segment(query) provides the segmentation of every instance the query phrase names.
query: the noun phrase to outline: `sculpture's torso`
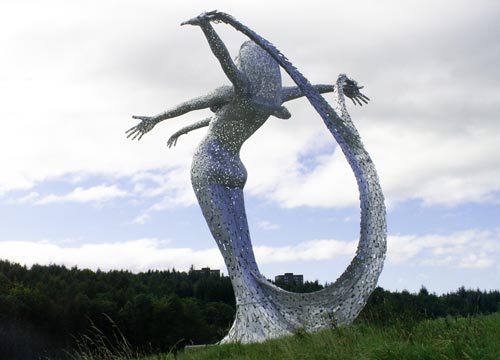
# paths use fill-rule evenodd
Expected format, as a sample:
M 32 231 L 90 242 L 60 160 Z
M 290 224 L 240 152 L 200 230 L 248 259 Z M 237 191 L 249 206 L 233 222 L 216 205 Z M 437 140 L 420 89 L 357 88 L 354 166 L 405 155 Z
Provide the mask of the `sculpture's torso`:
M 264 51 L 254 43 L 248 42 L 242 45 L 237 62 L 239 68 L 247 81 L 247 88 L 243 91 L 235 91 L 231 101 L 216 111 L 210 122 L 209 131 L 200 144 L 194 155 L 191 171 L 192 184 L 195 189 L 207 184 L 217 184 L 243 189 L 247 176 L 246 170 L 240 159 L 239 154 L 243 143 L 263 125 L 272 113 L 267 110 L 281 106 L 281 77 L 279 67 L 275 61 Z M 259 104 L 265 104 L 267 109 L 262 108 Z
M 203 139 L 194 154 L 191 172 L 193 186 L 196 187 L 208 183 L 243 188 L 247 177 L 247 173 L 239 155 L 243 143 L 264 124 L 269 116 L 258 112 L 248 100 L 235 97 L 233 101 L 223 107 L 215 113 L 211 121 L 209 131 Z

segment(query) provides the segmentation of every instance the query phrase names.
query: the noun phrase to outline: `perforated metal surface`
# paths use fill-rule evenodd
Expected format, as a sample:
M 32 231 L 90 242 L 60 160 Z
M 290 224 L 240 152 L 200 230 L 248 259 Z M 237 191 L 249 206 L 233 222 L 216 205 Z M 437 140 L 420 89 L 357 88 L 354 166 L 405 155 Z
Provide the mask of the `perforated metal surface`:
M 237 309 L 234 323 L 228 334 L 221 342 L 258 342 L 292 333 L 298 328 L 315 331 L 352 322 L 363 308 L 370 294 L 374 289 L 383 265 L 386 249 L 386 228 L 384 199 L 375 168 L 346 109 L 344 91 L 353 99 L 359 101 L 361 95 L 356 83 L 344 75 L 340 75 L 335 85 L 312 86 L 302 74 L 271 44 L 227 14 L 212 11 L 186 22 L 201 27 L 214 53 L 234 87 L 219 88 L 207 96 L 192 100 L 156 117 L 139 117 L 144 122 L 129 130 L 129 136 L 140 137 L 153 128 L 157 122 L 196 109 L 209 107 L 216 113 L 210 118 L 180 130 L 168 142 L 174 145 L 177 137 L 199 127 L 208 125 L 209 129 L 195 153 L 191 168 L 191 181 L 202 212 L 224 259 L 235 292 Z M 258 269 L 252 247 L 245 209 L 243 190 L 248 175 L 239 155 L 241 146 L 272 115 L 285 118 L 290 115 L 281 103 L 305 95 L 322 118 L 344 153 L 355 175 L 359 188 L 361 209 L 360 238 L 355 257 L 342 275 L 330 287 L 314 293 L 298 294 L 285 291 L 268 282 Z M 231 60 L 224 45 L 210 25 L 209 21 L 222 21 L 243 32 L 254 41 L 244 43 L 235 62 Z M 280 64 L 288 73 L 299 87 L 285 89 L 281 87 Z M 318 93 L 334 91 L 335 104 L 333 109 Z

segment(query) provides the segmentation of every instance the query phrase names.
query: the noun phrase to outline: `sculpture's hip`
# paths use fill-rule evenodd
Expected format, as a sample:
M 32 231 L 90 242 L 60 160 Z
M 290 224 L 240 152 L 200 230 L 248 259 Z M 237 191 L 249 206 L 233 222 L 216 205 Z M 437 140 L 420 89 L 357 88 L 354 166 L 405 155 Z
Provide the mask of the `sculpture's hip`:
M 238 188 L 243 189 L 247 179 L 247 172 L 237 153 L 233 155 L 223 147 L 221 145 L 217 139 L 207 137 L 200 144 L 193 157 L 193 161 L 191 167 L 191 181 L 195 191 L 199 188 L 208 184 L 218 184 L 233 188 Z
M 250 290 L 255 288 L 255 275 L 259 274 L 252 247 L 245 209 L 243 190 L 247 176 L 247 172 L 238 156 L 233 154 L 222 148 L 216 139 L 205 138 L 201 143 L 194 156 L 191 171 L 191 180 L 197 199 L 206 221 L 223 257 L 234 288 L 237 303 L 247 303 L 255 297 L 255 293 Z

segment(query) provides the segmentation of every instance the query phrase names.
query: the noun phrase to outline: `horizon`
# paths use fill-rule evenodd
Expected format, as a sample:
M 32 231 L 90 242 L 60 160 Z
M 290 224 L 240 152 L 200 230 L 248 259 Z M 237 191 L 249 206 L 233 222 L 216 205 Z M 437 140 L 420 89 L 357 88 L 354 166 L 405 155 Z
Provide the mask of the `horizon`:
M 152 272 L 183 273 L 189 275 L 193 271 L 204 271 L 206 268 L 194 268 L 186 270 L 178 270 L 174 268 L 168 269 L 150 269 L 143 271 L 132 271 L 128 269 L 116 269 L 102 270 L 99 268 L 95 269 L 85 268 L 81 268 L 76 265 L 69 267 L 64 264 L 33 264 L 29 266 L 14 262 L 8 261 L 12 264 L 24 267 L 30 272 L 35 266 L 47 267 L 54 266 L 63 268 L 70 271 L 74 269 L 77 271 L 82 271 L 87 270 L 96 273 L 101 272 L 105 273 L 118 272 L 122 272 L 129 273 L 133 275 L 146 274 Z M 407 292 L 411 294 L 418 294 L 420 291 L 425 290 L 430 294 L 440 296 L 457 293 L 462 290 L 469 291 L 478 291 L 486 293 L 500 292 L 500 289 L 486 289 L 467 287 L 461 286 L 454 290 L 441 293 L 434 292 L 428 290 L 424 283 L 418 290 L 398 289 L 393 290 L 384 288 L 378 284 L 376 288 L 393 293 L 398 293 Z M 317 283 L 321 286 L 326 287 L 332 284 L 328 282 L 322 283 L 317 279 L 313 280 L 309 279 L 304 279 L 303 283 Z M 216 277 L 223 277 L 228 278 L 229 276 L 223 272 L 223 269 L 208 268 L 211 271 L 220 271 L 220 275 Z M 267 280 L 276 284 L 278 281 L 268 278 Z M 282 274 L 277 274 L 277 276 L 282 275 L 291 274 L 289 273 Z M 290 273 L 294 276 L 302 274 Z M 206 274 L 209 276 L 216 276 L 212 274 Z M 0 259 L 0 261 L 7 261 L 9 260 Z

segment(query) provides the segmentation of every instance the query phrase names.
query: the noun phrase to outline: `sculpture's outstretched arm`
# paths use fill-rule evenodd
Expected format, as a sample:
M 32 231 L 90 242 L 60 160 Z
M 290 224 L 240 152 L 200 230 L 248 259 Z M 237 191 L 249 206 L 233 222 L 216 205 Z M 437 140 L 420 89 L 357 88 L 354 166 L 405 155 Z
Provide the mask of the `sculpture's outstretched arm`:
M 244 94 L 247 92 L 248 82 L 245 76 L 237 67 L 233 61 L 225 45 L 215 31 L 210 23 L 211 17 L 214 12 L 205 12 L 198 16 L 182 23 L 181 25 L 191 25 L 200 26 L 206 37 L 210 47 L 213 53 L 217 58 L 220 63 L 223 70 L 233 85 L 236 94 Z
M 204 119 L 193 124 L 182 128 L 178 131 L 173 134 L 167 141 L 167 145 L 169 148 L 176 145 L 177 141 L 180 136 L 188 133 L 189 132 L 209 125 L 211 118 L 211 117 Z
M 305 96 L 301 90 L 298 86 L 294 86 L 290 87 L 283 87 L 282 92 L 282 101 L 285 102 L 297 99 L 298 98 Z M 313 85 L 314 88 L 320 93 L 324 93 L 333 92 L 334 90 L 334 85 L 331 85 L 319 84 L 317 85 Z
M 297 85 L 293 87 L 284 87 L 282 90 L 282 96 L 283 102 L 291 101 L 292 100 L 305 96 L 301 90 Z M 366 105 L 370 99 L 366 96 L 358 92 L 354 97 L 353 91 L 348 84 L 345 87 L 345 95 L 352 99 L 353 103 L 356 105 L 362 105 L 363 101 Z M 328 93 L 334 91 L 334 85 L 317 84 L 312 86 L 320 93 Z M 358 90 L 364 87 L 357 87 Z
M 155 125 L 164 120 L 180 116 L 191 111 L 208 108 L 212 109 L 216 109 L 226 104 L 230 101 L 234 94 L 232 86 L 223 86 L 218 88 L 206 95 L 198 97 L 180 104 L 171 109 L 152 117 L 148 116 L 134 116 L 132 118 L 142 120 L 139 124 L 127 130 L 126 133 L 128 138 L 140 140 L 144 134 L 152 130 Z

